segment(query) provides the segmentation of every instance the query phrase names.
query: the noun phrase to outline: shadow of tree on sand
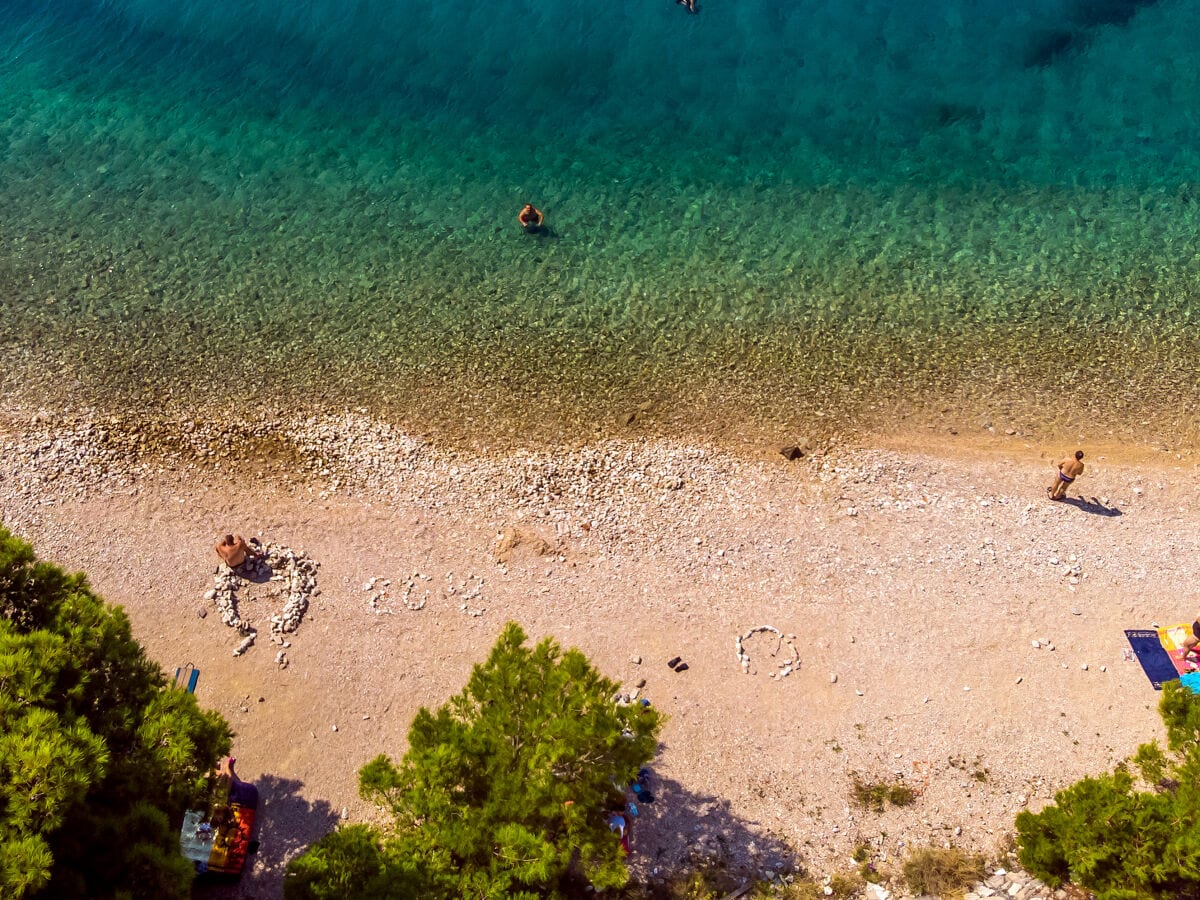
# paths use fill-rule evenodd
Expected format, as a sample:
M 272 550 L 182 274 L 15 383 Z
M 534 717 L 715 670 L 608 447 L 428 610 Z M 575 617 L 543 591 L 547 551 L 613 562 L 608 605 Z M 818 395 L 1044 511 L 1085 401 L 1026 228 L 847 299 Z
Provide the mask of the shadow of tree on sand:
M 333 829 L 339 817 L 326 800 L 308 800 L 302 793 L 303 782 L 265 775 L 253 781 L 259 792 L 259 803 L 256 819 L 255 837 L 260 843 L 258 853 L 248 858 L 245 871 L 239 881 L 213 881 L 197 880 L 193 892 L 194 898 L 276 898 L 282 895 L 283 880 L 287 863 L 311 844 Z
M 738 817 L 727 799 L 691 790 L 674 779 L 660 777 L 652 768 L 648 786 L 655 799 L 653 803 L 635 801 L 639 815 L 632 818 L 630 869 L 637 882 L 648 885 L 659 879 L 699 867 L 717 867 L 737 878 L 749 880 L 779 873 L 786 874 L 800 870 L 799 855 L 764 825 Z
M 743 819 L 733 812 L 729 801 L 714 795 L 693 791 L 674 779 L 660 777 L 653 769 L 647 784 L 655 798 L 654 802 L 635 801 L 640 814 L 632 819 L 630 869 L 636 882 L 649 886 L 665 878 L 699 868 L 716 868 L 738 882 L 778 873 L 786 874 L 800 870 L 797 853 L 760 823 Z M 193 898 L 276 898 L 281 896 L 286 865 L 290 860 L 334 828 L 340 817 L 325 800 L 310 801 L 302 795 L 302 782 L 265 775 L 255 781 L 260 796 L 256 833 L 261 846 L 239 881 L 196 881 Z

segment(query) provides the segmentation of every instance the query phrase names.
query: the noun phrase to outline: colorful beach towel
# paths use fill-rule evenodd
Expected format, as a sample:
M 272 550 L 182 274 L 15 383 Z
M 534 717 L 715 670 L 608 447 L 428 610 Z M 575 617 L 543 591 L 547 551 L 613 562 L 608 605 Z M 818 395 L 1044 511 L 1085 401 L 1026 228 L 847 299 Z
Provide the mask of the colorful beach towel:
M 1190 622 L 1155 630 L 1143 629 L 1124 631 L 1139 662 L 1155 689 L 1160 690 L 1164 682 L 1172 680 L 1195 668 L 1194 664 L 1184 660 L 1183 642 L 1190 632 Z

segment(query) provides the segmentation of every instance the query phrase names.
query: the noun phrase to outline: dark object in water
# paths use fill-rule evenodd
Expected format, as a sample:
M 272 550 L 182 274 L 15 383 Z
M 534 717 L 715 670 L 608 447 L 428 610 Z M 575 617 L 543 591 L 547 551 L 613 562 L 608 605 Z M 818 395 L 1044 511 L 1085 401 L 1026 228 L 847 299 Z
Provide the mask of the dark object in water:
M 1042 68 L 1052 65 L 1057 59 L 1071 50 L 1077 45 L 1076 32 L 1064 30 L 1057 30 L 1042 33 L 1035 37 L 1027 51 L 1024 63 L 1026 68 Z
M 1084 0 L 1076 7 L 1074 19 L 1079 28 L 1093 28 L 1109 25 L 1123 27 L 1142 9 L 1154 5 L 1158 0 Z
M 1081 0 L 1068 15 L 1067 27 L 1046 30 L 1036 33 L 1032 38 L 1025 57 L 1025 67 L 1030 68 L 1042 68 L 1053 64 L 1064 55 L 1085 49 L 1092 36 L 1089 31 L 1105 26 L 1125 27 L 1138 12 L 1155 4 L 1158 0 Z

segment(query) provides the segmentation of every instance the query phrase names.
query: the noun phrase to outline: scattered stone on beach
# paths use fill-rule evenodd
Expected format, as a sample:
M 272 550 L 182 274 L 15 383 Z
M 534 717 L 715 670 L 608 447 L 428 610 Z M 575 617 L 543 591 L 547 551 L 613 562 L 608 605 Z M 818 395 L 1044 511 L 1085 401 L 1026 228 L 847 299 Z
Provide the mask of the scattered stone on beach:
M 779 452 L 789 461 L 794 461 L 804 457 L 805 451 L 799 446 L 792 445 L 781 448 Z
M 478 576 L 471 574 L 457 583 L 453 572 L 448 572 L 445 577 L 446 585 L 443 593 L 448 597 L 454 596 L 460 601 L 459 609 L 468 615 L 474 617 L 482 616 L 485 608 L 471 606 L 470 602 L 481 598 L 482 590 L 485 580 Z
M 256 631 L 251 630 L 233 651 L 233 657 L 239 657 L 245 653 L 254 644 L 257 633 Z
M 432 576 L 414 573 L 412 577 L 405 582 L 405 589 L 401 600 L 405 607 L 411 611 L 418 611 L 424 609 L 429 598 L 430 592 L 427 588 L 417 600 L 413 595 L 417 589 L 419 580 L 427 582 L 432 580 Z

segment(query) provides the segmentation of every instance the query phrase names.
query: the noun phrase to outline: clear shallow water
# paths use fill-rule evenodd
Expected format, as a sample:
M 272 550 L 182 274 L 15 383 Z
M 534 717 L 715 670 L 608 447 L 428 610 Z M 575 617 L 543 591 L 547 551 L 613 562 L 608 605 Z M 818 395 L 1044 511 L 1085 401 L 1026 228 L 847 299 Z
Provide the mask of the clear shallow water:
M 1065 391 L 1086 394 L 1086 415 L 1107 425 L 1129 419 L 1129 409 L 1178 423 L 1194 413 L 1200 177 L 1200 51 L 1190 39 L 1200 2 L 1037 2 L 1018 14 L 1002 3 L 777 3 L 710 0 L 694 18 L 668 0 L 608 4 L 501 2 L 488 6 L 412 2 L 210 3 L 113 0 L 5 6 L 0 16 L 0 202 L 0 340 L 6 388 L 185 403 L 252 377 L 255 392 L 371 404 L 411 416 L 592 420 L 647 404 L 700 424 L 714 413 L 792 423 L 818 412 L 866 417 L 899 403 L 1036 409 Z M 516 230 L 515 213 L 528 199 L 546 210 L 553 235 L 532 239 Z

